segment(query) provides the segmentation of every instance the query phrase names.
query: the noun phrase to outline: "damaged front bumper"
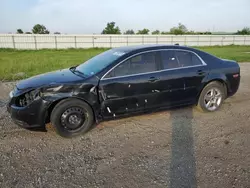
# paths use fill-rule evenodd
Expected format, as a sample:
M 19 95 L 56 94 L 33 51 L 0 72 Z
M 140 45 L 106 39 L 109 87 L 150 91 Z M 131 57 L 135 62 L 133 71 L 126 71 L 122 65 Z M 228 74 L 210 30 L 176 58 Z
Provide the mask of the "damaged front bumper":
M 18 106 L 14 103 L 15 99 L 16 98 L 12 98 L 7 106 L 7 110 L 10 114 L 13 121 L 18 125 L 24 128 L 34 128 L 41 127 L 45 126 L 46 115 L 48 106 L 49 106 L 49 102 L 45 101 L 41 98 L 38 98 L 28 105 L 24 107 L 20 107 Z

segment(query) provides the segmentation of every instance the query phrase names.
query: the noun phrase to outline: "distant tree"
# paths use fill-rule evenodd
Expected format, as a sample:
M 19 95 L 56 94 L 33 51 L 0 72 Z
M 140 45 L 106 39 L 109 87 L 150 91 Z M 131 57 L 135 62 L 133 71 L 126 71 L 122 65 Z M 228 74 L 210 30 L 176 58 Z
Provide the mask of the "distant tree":
M 167 35 L 171 33 L 163 31 L 162 31 L 161 34 L 163 35 Z
M 35 34 L 49 34 L 50 33 L 44 25 L 37 24 L 33 27 L 32 32 Z
M 208 31 L 204 32 L 197 32 L 197 34 L 204 35 L 211 35 L 212 33 Z
M 208 31 L 207 30 L 204 34 L 208 35 L 212 35 L 212 32 Z
M 23 34 L 24 33 L 22 29 L 17 29 L 17 32 L 15 33 L 19 34 Z
M 54 34 L 62 34 L 59 32 L 54 32 Z
M 121 34 L 121 32 L 118 26 L 115 26 L 115 22 L 111 22 L 107 23 L 107 25 L 102 32 L 102 34 Z
M 160 31 L 158 30 L 156 30 L 152 32 L 152 35 L 159 35 L 160 33 Z
M 185 25 L 184 25 L 180 23 L 179 23 L 177 27 L 174 27 L 170 29 L 170 33 L 172 34 L 179 35 L 186 34 L 184 33 L 188 32 L 188 30 Z
M 30 32 L 25 32 L 25 34 L 33 34 Z
M 196 33 L 195 32 L 191 30 L 191 31 L 186 32 L 186 34 L 191 35 L 195 35 Z
M 188 31 L 184 34 L 191 35 L 210 35 L 213 34 L 209 31 L 201 32 L 197 32 L 190 30 L 192 31 Z
M 238 30 L 236 34 L 241 35 L 250 35 L 250 28 L 246 27 L 245 26 L 242 30 Z
M 130 29 L 132 30 L 128 30 L 124 32 L 124 34 L 131 35 L 135 34 L 134 30 Z
M 146 35 L 149 34 L 150 30 L 145 28 L 142 30 L 138 30 L 138 32 L 136 34 Z

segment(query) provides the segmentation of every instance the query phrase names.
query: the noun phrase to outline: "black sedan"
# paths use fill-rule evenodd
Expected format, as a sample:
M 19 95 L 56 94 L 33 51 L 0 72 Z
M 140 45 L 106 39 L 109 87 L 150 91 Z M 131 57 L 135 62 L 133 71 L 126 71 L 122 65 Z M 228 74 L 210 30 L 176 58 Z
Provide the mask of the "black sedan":
M 44 127 L 46 123 L 51 122 L 55 127 L 59 135 L 66 137 L 71 137 L 88 131 L 92 125 L 106 119 L 121 117 L 133 114 L 179 106 L 192 104 L 197 106 L 201 110 L 207 112 L 212 112 L 218 110 L 226 98 L 232 96 L 237 92 L 240 81 L 240 68 L 237 62 L 229 60 L 221 59 L 199 50 L 187 47 L 176 45 L 144 45 L 140 46 L 130 46 L 117 48 L 109 50 L 96 56 L 84 63 L 77 66 L 36 76 L 19 82 L 10 94 L 10 101 L 8 105 L 8 109 L 13 120 L 18 124 L 25 128 Z

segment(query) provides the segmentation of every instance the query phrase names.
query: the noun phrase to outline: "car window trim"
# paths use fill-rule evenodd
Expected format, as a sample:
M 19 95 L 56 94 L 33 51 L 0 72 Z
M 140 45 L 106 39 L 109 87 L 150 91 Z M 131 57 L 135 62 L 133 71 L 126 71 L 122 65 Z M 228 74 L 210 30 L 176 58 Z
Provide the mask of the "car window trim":
M 121 78 L 135 76 L 149 74 L 160 72 L 175 70 L 182 69 L 190 68 L 194 67 L 207 66 L 207 65 L 201 57 L 196 53 L 192 51 L 184 49 L 157 49 L 155 50 L 150 50 L 142 52 L 137 53 L 130 56 L 120 62 L 110 69 L 102 76 L 100 80 L 106 80 L 118 78 Z M 104 77 L 111 72 L 114 69 L 121 64 L 125 62 L 129 59 L 142 54 L 151 52 L 166 51 L 170 51 L 168 50 L 183 51 L 189 52 L 194 54 L 201 60 L 202 64 L 200 65 L 195 65 L 182 67 L 167 69 L 158 70 L 149 72 L 135 74 L 120 76 L 113 77 L 107 78 Z
M 178 66 L 177 68 L 180 68 L 180 64 L 178 58 L 177 58 L 175 50 L 170 50 L 174 52 L 172 52 L 173 54 L 175 59 L 176 59 Z M 162 53 L 160 53 L 161 58 L 160 56 L 161 62 L 160 61 L 162 69 L 163 70 L 170 70 L 168 69 L 164 69 L 164 65 L 163 58 L 164 60 Z M 170 68 L 173 69 L 175 68 Z M 166 49 L 165 51 L 167 51 Z
M 179 50 L 176 50 L 174 53 L 180 67 L 180 61 L 177 54 L 175 53 Z M 199 56 L 194 53 L 193 53 L 197 58 L 198 56 L 198 58 L 201 62 L 203 64 L 201 57 L 200 59 Z M 194 66 L 193 64 L 192 66 Z

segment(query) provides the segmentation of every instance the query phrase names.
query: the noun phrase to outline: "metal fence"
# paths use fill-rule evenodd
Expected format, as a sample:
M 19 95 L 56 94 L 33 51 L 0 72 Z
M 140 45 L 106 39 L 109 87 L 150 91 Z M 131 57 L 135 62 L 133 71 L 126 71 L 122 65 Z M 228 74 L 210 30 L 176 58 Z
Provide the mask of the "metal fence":
M 226 45 L 250 45 L 250 35 L 54 35 L 50 34 L 46 35 L 20 34 L 0 34 L 0 48 L 30 49 L 54 49 L 77 48 L 110 48 L 129 45 L 150 44 L 172 44 L 179 43 L 180 45 L 195 46 L 203 46 Z

